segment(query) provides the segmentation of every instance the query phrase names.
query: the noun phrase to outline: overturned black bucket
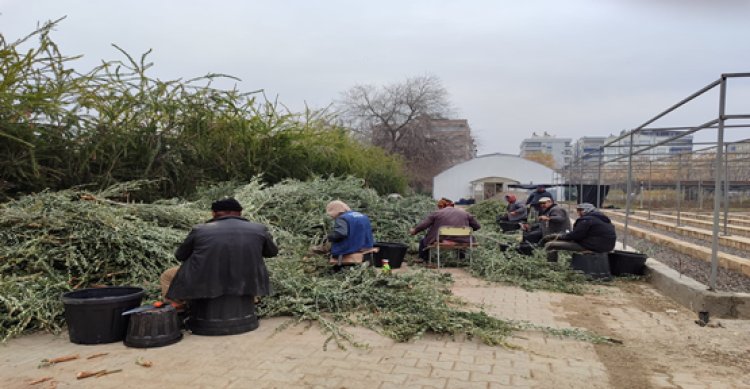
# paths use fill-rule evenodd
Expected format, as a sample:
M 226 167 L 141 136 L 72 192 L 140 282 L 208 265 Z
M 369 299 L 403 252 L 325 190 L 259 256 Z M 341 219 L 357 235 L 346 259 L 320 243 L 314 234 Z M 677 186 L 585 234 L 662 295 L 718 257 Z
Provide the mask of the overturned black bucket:
M 164 307 L 151 309 L 146 311 L 131 314 L 126 337 L 125 336 L 124 344 L 129 347 L 140 348 L 147 348 L 160 347 L 172 344 L 178 342 L 182 337 L 178 315 L 174 307 L 169 304 Z
M 209 299 L 199 299 L 191 300 L 189 304 L 190 310 L 187 325 L 193 334 L 200 335 L 214 336 L 240 334 L 257 329 L 259 325 L 253 296 L 233 296 L 227 295 Z
M 632 275 L 644 275 L 645 269 L 645 263 L 647 259 L 647 255 L 641 253 L 617 250 L 615 250 L 608 255 L 610 269 L 613 276 Z
M 573 253 L 572 256 L 570 265 L 572 269 L 580 271 L 590 278 L 600 280 L 606 280 L 611 279 L 611 274 L 609 264 L 608 253 Z
M 395 269 L 400 268 L 407 252 L 408 247 L 406 244 L 390 242 L 376 242 L 373 246 L 379 248 L 378 252 L 373 255 L 373 265 L 377 267 L 382 267 L 382 259 L 388 259 L 390 267 Z
M 64 293 L 61 298 L 65 308 L 65 320 L 67 324 L 70 341 L 77 344 L 100 344 L 121 341 L 125 338 L 128 325 L 129 316 L 122 316 L 122 313 L 130 309 L 140 306 L 144 293 L 143 288 L 133 287 L 104 287 L 102 288 L 90 288 Z
M 508 232 L 517 231 L 521 229 L 520 222 L 518 221 L 499 221 L 498 224 L 502 231 L 503 232 Z

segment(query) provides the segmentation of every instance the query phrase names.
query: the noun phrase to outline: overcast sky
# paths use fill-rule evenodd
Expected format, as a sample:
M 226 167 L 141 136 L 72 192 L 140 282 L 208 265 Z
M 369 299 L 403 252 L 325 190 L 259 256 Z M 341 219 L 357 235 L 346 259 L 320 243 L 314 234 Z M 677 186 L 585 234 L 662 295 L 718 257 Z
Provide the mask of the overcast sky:
M 135 56 L 152 48 L 153 76 L 164 79 L 191 78 L 212 72 L 230 74 L 240 78 L 239 89 L 247 91 L 261 89 L 294 110 L 327 107 L 341 92 L 356 84 L 389 84 L 422 74 L 440 77 L 456 110 L 456 118 L 467 118 L 477 140 L 480 154 L 498 152 L 517 154 L 521 140 L 535 131 L 573 138 L 608 134 L 635 127 L 716 79 L 721 73 L 750 72 L 750 0 L 669 0 L 383 1 L 166 1 L 0 0 L 0 31 L 10 42 L 32 31 L 39 22 L 67 16 L 52 35 L 65 54 L 84 54 L 74 67 L 87 71 L 102 60 L 123 59 L 110 44 L 115 43 Z M 694 125 L 715 118 L 718 108 L 717 93 L 712 93 L 659 125 Z M 729 113 L 750 113 L 750 80 L 730 83 Z M 746 134 L 729 134 L 730 138 L 749 138 Z

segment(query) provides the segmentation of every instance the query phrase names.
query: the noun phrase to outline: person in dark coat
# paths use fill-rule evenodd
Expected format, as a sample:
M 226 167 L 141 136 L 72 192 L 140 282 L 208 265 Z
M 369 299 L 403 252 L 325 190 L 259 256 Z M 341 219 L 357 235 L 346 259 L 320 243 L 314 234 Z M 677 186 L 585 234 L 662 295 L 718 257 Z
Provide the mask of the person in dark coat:
M 564 233 L 571 229 L 571 222 L 567 210 L 563 207 L 555 203 L 553 199 L 549 197 L 539 199 L 539 203 L 542 209 L 542 213 L 537 217 L 543 236 L 546 236 L 552 234 Z
M 504 196 L 507 203 L 506 209 L 506 213 L 496 217 L 496 221 L 499 223 L 502 221 L 518 222 L 526 218 L 527 214 L 527 210 L 524 204 L 518 201 L 514 194 L 507 194 Z
M 529 231 L 523 235 L 527 241 L 531 243 L 536 243 L 545 237 L 554 234 L 564 233 L 571 229 L 570 219 L 566 210 L 561 206 L 554 202 L 552 198 L 546 197 L 538 200 L 541 208 L 541 212 L 537 219 L 537 223 L 531 226 L 525 225 L 524 229 Z
M 179 307 L 180 303 L 191 300 L 213 298 L 226 295 L 239 296 L 265 296 L 271 293 L 269 276 L 263 257 L 275 257 L 279 250 L 266 226 L 249 221 L 241 216 L 242 206 L 233 197 L 212 202 L 212 219 L 205 223 L 194 226 L 186 238 L 176 250 L 175 257 L 182 262 L 181 266 L 168 269 L 162 274 L 161 280 L 163 293 L 167 300 L 174 302 Z
M 368 217 L 360 212 L 352 211 L 348 205 L 342 201 L 335 200 L 326 205 L 326 211 L 327 215 L 334 219 L 333 229 L 327 236 L 328 241 L 331 242 L 331 253 L 332 257 L 337 259 L 337 266 L 341 266 L 344 256 L 354 253 L 373 248 L 374 242 L 370 221 Z
M 539 199 L 544 198 L 551 198 L 554 202 L 554 198 L 551 193 L 547 191 L 544 185 L 538 185 L 535 191 L 531 193 L 528 197 L 526 201 L 526 205 L 535 209 L 537 213 L 541 213 L 542 209 Z
M 460 227 L 469 226 L 475 231 L 481 229 L 480 225 L 473 215 L 462 209 L 454 207 L 454 203 L 448 199 L 442 198 L 437 203 L 438 210 L 430 214 L 422 221 L 409 231 L 412 236 L 424 230 L 429 230 L 424 238 L 420 240 L 419 249 L 419 258 L 424 261 L 429 261 L 429 252 L 426 248 L 437 241 L 440 227 L 445 226 L 451 226 Z M 460 237 L 455 239 L 450 239 L 461 243 L 469 243 L 461 240 Z
M 543 240 L 549 240 L 544 247 L 547 252 L 547 257 L 549 261 L 557 261 L 557 251 L 562 250 L 578 252 L 585 251 L 590 251 L 598 253 L 610 252 L 614 249 L 616 242 L 616 233 L 615 228 L 610 219 L 605 215 L 601 213 L 590 203 L 580 203 L 576 209 L 579 217 L 574 224 L 572 231 L 564 234 L 554 234 L 546 236 Z
M 527 212 L 527 207 L 521 202 L 519 202 L 514 194 L 506 194 L 504 197 L 507 203 L 505 214 L 496 215 L 496 222 L 503 232 L 515 231 L 521 228 L 520 222 L 526 222 Z

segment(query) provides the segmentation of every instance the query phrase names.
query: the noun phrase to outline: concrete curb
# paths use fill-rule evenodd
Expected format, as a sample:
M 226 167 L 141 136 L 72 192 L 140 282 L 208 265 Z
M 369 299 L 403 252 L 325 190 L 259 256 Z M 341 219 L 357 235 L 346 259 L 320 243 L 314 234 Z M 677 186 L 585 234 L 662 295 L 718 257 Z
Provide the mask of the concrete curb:
M 682 305 L 695 312 L 708 311 L 712 317 L 737 319 L 750 319 L 750 293 L 715 292 L 708 290 L 707 286 L 687 276 L 682 275 L 675 270 L 649 257 L 646 263 L 646 275 L 649 282 L 662 293 Z

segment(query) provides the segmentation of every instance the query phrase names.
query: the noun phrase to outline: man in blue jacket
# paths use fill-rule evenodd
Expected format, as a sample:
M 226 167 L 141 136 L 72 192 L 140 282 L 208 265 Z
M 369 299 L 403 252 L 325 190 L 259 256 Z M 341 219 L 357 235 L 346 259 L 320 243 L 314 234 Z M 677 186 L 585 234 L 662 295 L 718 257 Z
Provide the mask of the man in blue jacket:
M 329 203 L 326 208 L 327 215 L 334 219 L 334 225 L 333 229 L 327 236 L 329 242 L 331 242 L 331 255 L 338 260 L 338 266 L 342 265 L 343 256 L 372 248 L 374 243 L 370 221 L 368 217 L 360 212 L 352 211 L 347 204 L 339 200 L 334 200 Z
M 601 213 L 590 203 L 580 203 L 576 208 L 579 217 L 575 222 L 572 231 L 564 234 L 554 234 L 546 236 L 542 239 L 542 243 L 547 242 L 544 247 L 547 252 L 547 257 L 548 261 L 557 262 L 557 252 L 560 250 L 572 251 L 576 252 L 589 251 L 600 253 L 609 252 L 614 249 L 616 242 L 616 235 L 615 228 L 610 219 L 605 215 Z

